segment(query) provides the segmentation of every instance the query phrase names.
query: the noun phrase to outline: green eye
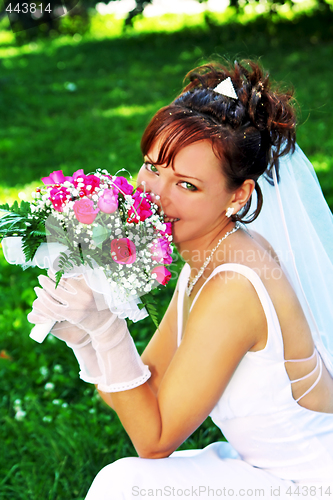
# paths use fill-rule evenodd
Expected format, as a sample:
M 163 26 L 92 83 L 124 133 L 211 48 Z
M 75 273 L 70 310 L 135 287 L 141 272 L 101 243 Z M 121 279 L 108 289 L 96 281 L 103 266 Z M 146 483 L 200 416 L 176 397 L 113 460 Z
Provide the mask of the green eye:
M 154 173 L 158 173 L 158 169 L 152 164 L 147 162 L 145 162 L 145 166 L 146 170 L 147 170 Z
M 184 185 L 186 190 L 192 191 L 196 191 L 197 189 L 194 185 L 188 182 L 184 181 L 179 184 Z

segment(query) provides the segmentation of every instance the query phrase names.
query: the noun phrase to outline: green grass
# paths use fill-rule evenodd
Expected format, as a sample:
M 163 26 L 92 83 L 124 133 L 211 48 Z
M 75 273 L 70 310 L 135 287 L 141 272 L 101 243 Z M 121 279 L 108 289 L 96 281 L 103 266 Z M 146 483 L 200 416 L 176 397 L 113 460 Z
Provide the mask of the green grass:
M 313 162 L 329 204 L 333 208 L 333 115 L 332 94 L 333 24 L 329 12 L 291 16 L 287 10 L 282 17 L 271 14 L 258 18 L 252 10 L 238 18 L 230 9 L 224 16 L 166 16 L 161 19 L 136 19 L 134 29 L 122 33 L 121 24 L 110 16 L 93 18 L 90 33 L 17 46 L 10 31 L 0 31 L 0 202 L 12 201 L 19 195 L 27 200 L 35 185 L 40 185 L 40 177 L 60 168 L 67 175 L 82 167 L 86 172 L 104 167 L 113 172 L 124 167 L 134 175 L 142 162 L 139 145 L 143 129 L 154 112 L 176 96 L 186 72 L 215 54 L 225 55 L 230 59 L 249 57 L 259 58 L 275 80 L 294 85 L 299 109 L 298 142 Z M 0 257 L 0 352 L 1 395 L 0 400 L 0 436 L 2 447 L 0 458 L 0 500 L 64 500 L 83 498 L 94 476 L 102 466 L 118 458 L 135 453 L 117 418 L 98 398 L 92 388 L 78 379 L 78 368 L 72 353 L 59 342 L 48 340 L 40 346 L 28 338 L 29 326 L 26 317 L 34 297 L 34 288 L 39 270 L 22 270 L 8 264 Z M 202 447 L 220 436 L 208 420 L 184 445 L 188 447 Z M 130 327 L 140 350 L 153 332 L 152 324 L 146 320 Z M 160 311 L 164 311 L 172 292 L 173 284 L 159 295 Z

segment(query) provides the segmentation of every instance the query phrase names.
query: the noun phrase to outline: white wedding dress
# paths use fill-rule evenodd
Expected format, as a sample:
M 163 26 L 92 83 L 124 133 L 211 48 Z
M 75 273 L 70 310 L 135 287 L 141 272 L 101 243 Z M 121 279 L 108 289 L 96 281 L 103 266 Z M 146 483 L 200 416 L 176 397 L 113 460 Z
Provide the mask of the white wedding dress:
M 268 338 L 265 348 L 261 351 L 249 352 L 242 359 L 224 392 L 210 415 L 229 442 L 216 442 L 201 450 L 176 451 L 169 458 L 157 459 L 125 458 L 107 466 L 97 475 L 85 500 L 115 500 L 148 497 L 154 498 L 185 497 L 206 499 L 238 496 L 271 499 L 275 497 L 287 499 L 307 497 L 327 500 L 333 496 L 333 414 L 316 412 L 303 407 L 293 398 L 290 381 L 285 368 L 283 339 L 276 311 L 265 287 L 257 273 L 249 267 L 238 264 L 224 264 L 217 267 L 206 282 L 218 272 L 231 270 L 246 276 L 256 290 L 267 318 Z M 182 305 L 190 267 L 186 263 L 179 278 L 178 319 L 178 346 L 181 341 L 183 320 Z M 320 378 L 322 363 L 316 349 L 313 356 L 317 356 L 316 370 L 320 373 L 314 385 Z M 202 287 L 192 305 L 200 294 Z

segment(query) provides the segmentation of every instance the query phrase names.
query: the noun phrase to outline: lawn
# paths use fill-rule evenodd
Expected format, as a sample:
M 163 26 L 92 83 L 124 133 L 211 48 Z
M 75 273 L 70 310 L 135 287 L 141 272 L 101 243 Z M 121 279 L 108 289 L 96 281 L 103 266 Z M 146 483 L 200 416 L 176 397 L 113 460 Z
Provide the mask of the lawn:
M 259 58 L 275 80 L 294 86 L 299 116 L 298 142 L 315 166 L 328 203 L 333 209 L 333 109 L 332 98 L 333 22 L 327 15 L 307 13 L 287 21 L 288 15 L 277 17 L 236 16 L 231 12 L 223 16 L 165 16 L 161 19 L 137 20 L 133 29 L 122 34 L 120 22 L 109 16 L 93 18 L 90 33 L 35 42 L 18 47 L 10 32 L 3 29 L 0 33 L 0 156 L 1 160 L 0 202 L 11 201 L 17 197 L 28 199 L 33 188 L 51 171 L 61 169 L 68 175 L 82 167 L 86 173 L 97 168 L 106 168 L 113 173 L 123 168 L 135 175 L 142 161 L 139 145 L 143 129 L 154 112 L 174 98 L 181 88 L 183 78 L 187 71 L 216 54 L 235 60 L 248 57 Z M 29 339 L 29 325 L 26 318 L 35 295 L 33 290 L 39 270 L 23 270 L 8 265 L 0 255 L 0 300 L 2 304 L 0 315 L 0 373 L 1 378 L 0 421 L 2 452 L 0 456 L 0 500 L 62 500 L 83 499 L 94 476 L 102 466 L 116 459 L 136 454 L 116 416 L 100 401 L 93 388 L 78 379 L 78 367 L 70 351 L 51 337 L 41 346 Z M 202 447 L 221 436 L 208 419 L 183 446 Z M 130 327 L 140 350 L 154 332 L 152 322 L 146 320 Z M 161 316 L 175 285 L 175 280 L 158 296 Z

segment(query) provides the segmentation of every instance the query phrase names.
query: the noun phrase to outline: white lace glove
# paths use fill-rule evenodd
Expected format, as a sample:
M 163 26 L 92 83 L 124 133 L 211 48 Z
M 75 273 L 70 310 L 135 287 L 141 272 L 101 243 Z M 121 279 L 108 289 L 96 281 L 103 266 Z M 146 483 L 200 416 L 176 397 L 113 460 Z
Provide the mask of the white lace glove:
M 101 380 L 98 384 L 98 389 L 104 392 L 117 392 L 132 389 L 146 382 L 151 375 L 148 366 L 144 365 L 128 330 L 127 325 L 125 320 L 118 317 L 112 313 L 113 323 L 107 325 L 103 331 L 100 327 L 98 332 L 91 332 L 92 344 L 96 351 L 99 365 L 103 375 Z
M 93 348 L 90 336 L 82 329 L 66 321 L 59 322 L 56 322 L 51 331 L 52 334 L 57 338 L 63 341 L 72 349 L 80 367 L 79 377 L 87 383 L 98 384 L 101 380 L 102 374 L 98 362 L 95 350 Z M 41 304 L 40 299 L 36 299 L 33 305 L 33 309 L 28 315 L 28 322 L 35 324 L 43 324 L 48 319 L 58 319 L 51 316 L 52 312 L 48 310 L 49 314 L 46 318 L 41 312 L 40 307 L 45 313 L 45 309 Z
M 103 296 L 92 292 L 83 279 L 62 279 L 55 290 L 55 281 L 42 275 L 38 278 L 43 289 L 35 288 L 37 295 L 36 308 L 43 316 L 50 317 L 60 321 L 64 319 L 76 324 L 87 332 L 91 338 L 92 346 L 96 353 L 99 367 L 102 374 L 97 387 L 104 392 L 116 392 L 134 388 L 144 383 L 150 376 L 149 368 L 144 365 L 137 351 L 133 340 L 127 328 L 126 321 L 119 318 L 106 307 Z

